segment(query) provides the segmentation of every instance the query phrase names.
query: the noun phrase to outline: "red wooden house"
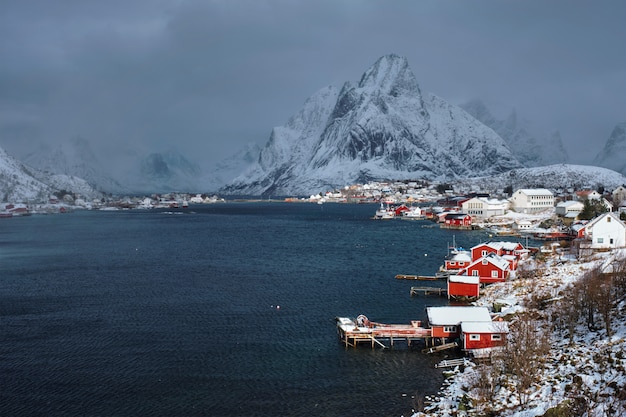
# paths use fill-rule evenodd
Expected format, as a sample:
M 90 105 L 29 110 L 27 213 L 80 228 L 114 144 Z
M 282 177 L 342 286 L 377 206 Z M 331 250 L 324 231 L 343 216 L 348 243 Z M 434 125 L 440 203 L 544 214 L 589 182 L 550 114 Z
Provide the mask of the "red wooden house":
M 474 261 L 467 267 L 459 270 L 458 275 L 475 276 L 480 277 L 480 283 L 484 283 L 487 284 L 497 282 L 504 282 L 510 276 L 510 266 L 508 261 L 502 257 L 490 252 L 488 255 Z
M 503 321 L 481 321 L 477 322 L 469 321 L 463 321 L 461 324 L 461 338 L 464 350 L 476 356 L 484 356 L 492 348 L 504 345 L 506 341 L 506 337 L 509 332 L 508 323 Z
M 470 265 L 472 260 L 470 254 L 470 252 L 466 251 L 461 251 L 457 253 L 450 257 L 444 260 L 444 264 L 443 271 L 457 271 Z
M 429 327 L 430 326 L 433 338 L 440 338 L 446 341 L 457 339 L 461 334 L 461 321 L 484 321 L 491 322 L 491 318 L 487 307 L 465 306 L 443 306 L 441 307 L 426 307 Z
M 471 248 L 472 260 L 475 260 L 490 253 L 494 253 L 499 256 L 508 255 L 515 256 L 520 259 L 528 252 L 521 243 L 504 241 L 494 242 L 491 241 L 482 243 Z
M 476 298 L 479 296 L 480 282 L 480 278 L 476 276 L 452 275 L 448 277 L 447 288 L 448 298 Z
M 472 223 L 472 219 L 469 214 L 461 213 L 447 213 L 441 217 L 441 221 L 445 227 L 452 228 L 471 228 Z
M 501 242 L 488 242 L 482 243 L 471 248 L 471 257 L 473 262 L 492 253 L 501 257 L 503 257 L 509 261 L 511 271 L 512 270 L 516 270 L 519 260 L 526 256 L 528 252 L 520 243 L 503 241 Z

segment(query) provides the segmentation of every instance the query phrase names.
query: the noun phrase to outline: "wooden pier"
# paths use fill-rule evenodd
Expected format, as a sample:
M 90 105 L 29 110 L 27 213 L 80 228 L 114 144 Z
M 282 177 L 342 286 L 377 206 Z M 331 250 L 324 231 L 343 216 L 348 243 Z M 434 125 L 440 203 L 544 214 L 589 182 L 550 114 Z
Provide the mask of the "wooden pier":
M 445 288 L 431 287 L 422 287 L 412 286 L 410 289 L 410 296 L 419 295 L 421 294 L 426 295 L 431 295 L 446 296 L 447 294 L 447 289 Z
M 407 280 L 431 281 L 435 281 L 444 280 L 448 277 L 447 276 L 442 274 L 438 274 L 434 276 L 420 275 L 415 275 L 397 274 L 395 277 L 396 279 Z
M 426 348 L 422 350 L 422 353 L 434 353 L 449 349 L 455 348 L 459 346 L 457 342 L 452 342 L 450 343 L 446 343 L 441 345 L 433 346 Z
M 432 329 L 421 327 L 421 322 L 414 320 L 409 325 L 397 324 L 387 324 L 372 322 L 363 315 L 359 315 L 356 320 L 345 317 L 336 317 L 337 330 L 340 340 L 344 343 L 346 347 L 352 347 L 356 348 L 359 344 L 365 343 L 370 345 L 372 349 L 376 347 L 386 348 L 393 347 L 395 342 L 399 341 L 404 342 L 410 347 L 414 341 L 423 341 L 428 345 L 432 340 Z

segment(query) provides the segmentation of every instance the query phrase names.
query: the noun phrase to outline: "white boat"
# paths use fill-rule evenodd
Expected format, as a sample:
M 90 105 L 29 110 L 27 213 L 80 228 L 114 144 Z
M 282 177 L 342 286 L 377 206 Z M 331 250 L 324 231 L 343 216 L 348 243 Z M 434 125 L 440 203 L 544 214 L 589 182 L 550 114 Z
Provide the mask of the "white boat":
M 374 216 L 374 219 L 384 220 L 389 219 L 394 219 L 395 217 L 395 211 L 389 207 L 389 204 L 386 208 L 382 202 L 381 201 L 380 207 L 376 212 Z

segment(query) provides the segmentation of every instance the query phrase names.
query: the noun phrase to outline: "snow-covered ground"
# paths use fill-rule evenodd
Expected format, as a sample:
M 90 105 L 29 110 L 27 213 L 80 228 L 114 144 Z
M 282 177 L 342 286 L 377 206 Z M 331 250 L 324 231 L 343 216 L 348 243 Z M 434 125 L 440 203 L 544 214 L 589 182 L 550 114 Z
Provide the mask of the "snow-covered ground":
M 527 392 L 524 405 L 520 405 L 519 395 L 515 388 L 515 379 L 509 375 L 499 380 L 487 405 L 482 411 L 477 408 L 479 395 L 475 387 L 477 379 L 485 376 L 479 364 L 472 364 L 462 369 L 454 369 L 437 396 L 426 398 L 426 405 L 423 413 L 418 412 L 413 416 L 473 416 L 485 415 L 518 417 L 545 416 L 583 416 L 593 417 L 626 415 L 626 301 L 623 297 L 612 310 L 612 336 L 608 337 L 601 318 L 596 318 L 596 327 L 591 331 L 582 319 L 577 325 L 572 344 L 566 330 L 552 330 L 550 336 L 550 347 L 537 378 Z M 580 280 L 586 272 L 601 268 L 605 271 L 610 265 L 626 256 L 626 250 L 613 250 L 612 252 L 598 253 L 584 260 L 579 260 L 564 254 L 553 255 L 537 266 L 543 272 L 526 279 L 519 277 L 504 283 L 488 286 L 476 304 L 491 307 L 495 304 L 504 305 L 503 313 L 513 313 L 523 311 L 534 313 L 540 328 L 553 328 L 548 323 L 567 313 L 559 308 L 558 300 L 569 292 L 570 285 Z M 540 309 L 533 308 L 527 301 L 532 293 L 540 293 L 546 302 Z M 528 259 L 527 263 L 537 262 Z

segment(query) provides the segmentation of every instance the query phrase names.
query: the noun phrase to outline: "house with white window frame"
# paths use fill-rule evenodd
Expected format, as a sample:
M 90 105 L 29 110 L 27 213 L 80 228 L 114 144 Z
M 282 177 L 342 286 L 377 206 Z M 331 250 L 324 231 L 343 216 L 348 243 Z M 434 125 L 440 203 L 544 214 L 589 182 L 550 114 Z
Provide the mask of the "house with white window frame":
M 512 211 L 513 210 L 520 213 L 530 214 L 540 212 L 554 208 L 554 196 L 552 192 L 544 188 L 539 188 L 537 189 L 520 189 L 515 192 L 509 200 Z
M 612 212 L 608 212 L 602 214 L 595 218 L 585 225 L 584 232 L 584 237 L 588 241 L 590 249 L 610 249 L 626 247 L 626 224 L 621 221 L 618 214 Z

